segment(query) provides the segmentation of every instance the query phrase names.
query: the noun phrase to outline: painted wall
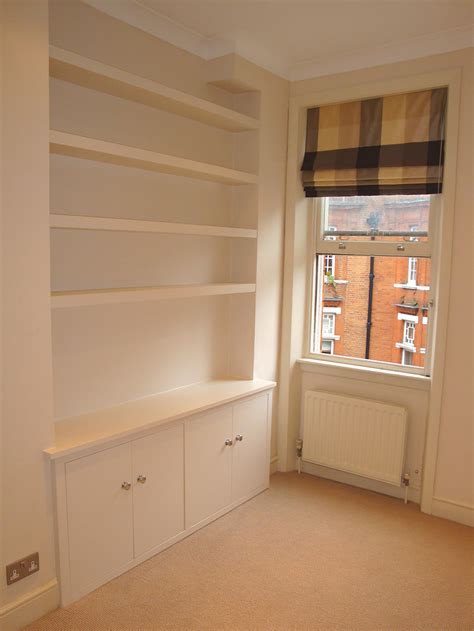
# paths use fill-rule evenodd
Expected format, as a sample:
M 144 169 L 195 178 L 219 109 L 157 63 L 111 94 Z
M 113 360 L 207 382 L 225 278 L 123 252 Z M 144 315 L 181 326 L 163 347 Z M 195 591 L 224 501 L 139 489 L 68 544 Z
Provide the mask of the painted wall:
M 257 377 L 275 379 L 277 375 L 280 319 L 288 83 L 248 63 L 243 74 L 261 94 L 233 94 L 208 84 L 208 67 L 205 61 L 101 13 L 76 0 L 69 2 L 52 0 L 48 11 L 48 0 L 2 1 L 2 166 L 2 281 L 3 299 L 2 348 L 3 387 L 1 443 L 2 510 L 1 565 L 39 550 L 41 572 L 9 588 L 1 579 L 0 628 L 18 628 L 57 604 L 51 483 L 42 450 L 52 444 L 54 410 L 51 348 L 55 349 L 55 405 L 58 416 L 106 405 L 116 400 L 117 390 L 108 387 L 87 392 L 86 366 L 101 366 L 95 362 L 116 344 L 123 353 L 139 345 L 141 356 L 132 355 L 127 373 L 139 362 L 149 378 L 130 381 L 129 388 L 142 397 L 159 377 L 166 388 L 166 365 L 155 366 L 149 357 L 157 354 L 156 344 L 146 346 L 151 334 L 170 324 L 195 333 L 193 339 L 182 338 L 175 368 L 187 382 L 232 370 L 233 354 L 222 352 L 227 346 L 222 319 L 240 318 L 242 332 L 235 326 L 237 345 L 256 320 L 257 331 L 253 364 Z M 250 114 L 262 113 L 261 146 L 247 132 L 230 152 L 226 133 L 180 120 L 194 141 L 174 146 L 176 153 L 261 173 L 260 195 L 230 194 L 228 188 L 195 180 L 173 191 L 165 175 L 122 171 L 119 178 L 111 175 L 111 165 L 101 165 L 102 186 L 86 162 L 73 172 L 70 159 L 53 156 L 49 161 L 48 26 L 50 42 Z M 181 221 L 256 227 L 262 231 L 257 253 L 254 243 L 241 257 L 242 243 L 224 252 L 216 241 L 202 240 L 201 251 L 194 241 L 191 250 L 201 261 L 192 271 L 197 278 L 245 280 L 257 261 L 258 299 L 246 296 L 219 297 L 196 301 L 197 316 L 192 319 L 184 304 L 158 308 L 150 303 L 138 317 L 134 305 L 126 305 L 119 318 L 108 310 L 102 310 L 101 325 L 87 348 L 81 345 L 81 333 L 86 333 L 91 315 L 57 313 L 51 322 L 49 285 L 64 286 L 71 280 L 88 284 L 94 271 L 91 266 L 78 264 L 81 245 L 71 234 L 65 240 L 51 239 L 55 270 L 50 280 L 50 248 L 49 209 L 60 212 L 127 216 L 136 192 L 141 194 L 137 218 L 173 221 L 177 207 L 182 209 Z M 93 135 L 97 124 L 105 137 L 170 152 L 175 121 L 172 114 L 154 112 L 166 133 L 143 133 L 152 124 L 148 109 L 77 89 L 54 81 L 50 87 L 54 101 L 50 119 L 60 130 L 73 123 L 77 132 Z M 153 252 L 146 235 L 137 235 L 135 246 L 141 257 L 133 262 L 141 273 L 171 257 L 176 278 L 183 272 L 175 253 L 166 249 L 171 242 L 175 248 L 186 246 L 186 237 L 156 238 L 163 247 Z M 120 282 L 138 269 L 121 265 L 120 258 L 106 261 L 103 283 Z M 109 250 L 108 235 L 90 236 L 88 247 L 97 261 L 101 249 Z M 107 367 L 114 383 L 128 379 L 119 372 L 112 352 Z M 150 204 L 158 178 L 169 204 Z M 191 363 L 182 350 L 191 343 L 200 348 L 193 355 L 203 361 Z M 74 352 L 82 356 L 68 377 L 63 371 Z M 132 131 L 119 129 L 130 112 L 135 122 Z M 136 334 L 120 337 L 131 321 Z M 234 267 L 236 259 L 253 263 L 243 269 Z M 68 273 L 60 266 L 66 255 L 71 257 Z M 254 339 L 246 339 L 244 346 L 253 349 Z M 69 397 L 75 378 L 78 392 Z M 50 164 L 53 176 L 51 192 L 49 186 Z M 245 322 L 251 312 L 251 325 Z
M 1 199 L 2 221 L 2 374 L 2 438 L 0 458 L 2 473 L 1 499 L 2 505 L 1 540 L 0 627 L 4 624 L 11 604 L 32 591 L 45 589 L 46 607 L 54 606 L 56 594 L 50 481 L 42 450 L 51 443 L 53 423 L 49 283 L 49 274 L 48 75 L 48 2 L 41 0 L 9 1 L 2 3 L 3 38 L 2 43 L 2 192 Z M 36 551 L 40 553 L 40 571 L 16 584 L 6 587 L 4 565 Z M 19 617 L 17 623 L 28 622 Z
M 473 52 L 471 48 L 460 51 L 420 59 L 291 83 L 291 95 L 301 95 L 336 88 L 361 85 L 372 82 L 411 76 L 432 71 L 458 67 L 462 69 L 459 143 L 457 161 L 457 175 L 452 268 L 452 279 L 449 312 L 446 364 L 442 396 L 442 413 L 437 462 L 434 496 L 462 506 L 474 507 L 473 482 L 473 444 L 472 365 L 472 239 L 472 201 L 473 197 L 472 178 L 472 104 Z

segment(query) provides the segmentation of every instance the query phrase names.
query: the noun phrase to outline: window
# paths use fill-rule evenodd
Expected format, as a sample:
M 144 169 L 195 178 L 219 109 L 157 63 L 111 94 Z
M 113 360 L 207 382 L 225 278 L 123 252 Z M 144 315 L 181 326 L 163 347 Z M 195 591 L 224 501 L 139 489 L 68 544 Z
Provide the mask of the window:
M 335 256 L 333 255 L 325 255 L 324 258 L 324 273 L 325 277 L 330 276 L 334 277 L 335 269 Z M 327 277 L 325 280 L 327 281 Z
M 417 259 L 413 257 L 409 257 L 408 260 L 408 272 L 407 285 L 409 285 L 416 286 L 417 274 Z
M 335 332 L 335 315 L 333 314 L 324 313 L 322 322 L 323 324 L 322 331 L 322 335 L 323 339 L 332 336 L 334 336 Z
M 402 365 L 408 366 L 412 366 L 413 364 L 413 357 L 414 353 L 406 349 L 402 349 Z
M 326 354 L 331 354 L 331 356 L 334 352 L 334 341 L 332 340 L 323 340 L 321 343 L 321 353 Z
M 333 360 L 388 369 L 400 369 L 421 374 L 428 374 L 428 353 L 417 352 L 415 345 L 416 322 L 426 322 L 431 298 L 432 233 L 436 195 L 387 195 L 386 196 L 334 197 L 322 198 L 314 201 L 314 250 L 310 329 L 308 356 L 331 355 Z M 419 345 L 426 349 L 429 344 L 429 327 L 423 326 L 420 330 Z M 335 269 L 341 280 L 334 281 Z
M 414 345 L 415 335 L 415 323 L 410 321 L 404 321 L 404 325 L 403 342 L 405 344 L 413 346 Z

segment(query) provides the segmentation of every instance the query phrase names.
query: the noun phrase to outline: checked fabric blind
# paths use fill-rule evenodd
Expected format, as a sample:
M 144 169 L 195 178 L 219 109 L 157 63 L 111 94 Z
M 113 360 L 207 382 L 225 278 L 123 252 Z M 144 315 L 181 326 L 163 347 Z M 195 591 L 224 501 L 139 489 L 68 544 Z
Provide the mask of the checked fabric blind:
M 440 193 L 442 189 L 444 152 L 444 130 L 447 95 L 446 87 L 429 90 L 324 106 L 309 109 L 307 115 L 306 146 L 304 161 L 302 166 L 304 190 L 307 197 L 349 196 L 400 194 L 423 194 Z

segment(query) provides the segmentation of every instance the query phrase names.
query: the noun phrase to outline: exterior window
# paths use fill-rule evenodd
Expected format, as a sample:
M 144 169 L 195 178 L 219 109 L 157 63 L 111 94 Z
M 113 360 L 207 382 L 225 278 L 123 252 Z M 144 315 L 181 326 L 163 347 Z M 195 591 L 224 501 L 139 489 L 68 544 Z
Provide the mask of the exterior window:
M 322 335 L 323 339 L 332 336 L 334 336 L 335 332 L 335 314 L 330 314 L 324 313 L 322 323 L 323 324 L 322 331 Z
M 394 370 L 406 367 L 406 371 L 421 374 L 428 374 L 429 344 L 430 331 L 428 326 L 420 326 L 417 332 L 417 345 L 428 351 L 422 354 L 415 347 L 416 322 L 427 324 L 431 302 L 431 284 L 432 246 L 430 234 L 435 219 L 430 216 L 434 195 L 394 195 L 369 197 L 325 198 L 314 201 L 314 255 L 308 356 L 316 358 L 321 354 L 334 356 L 333 360 Z
M 410 321 L 404 321 L 404 326 L 403 343 L 409 345 L 413 346 L 414 345 L 415 335 L 415 323 Z
M 414 353 L 408 350 L 404 349 L 402 349 L 402 365 L 408 366 L 412 366 L 413 364 L 413 359 Z
M 325 276 L 333 276 L 334 278 L 335 266 L 335 258 L 337 258 L 333 255 L 325 255 L 324 258 L 324 272 Z
M 413 257 L 409 257 L 408 260 L 408 275 L 407 284 L 410 285 L 416 286 L 417 276 L 417 259 Z
M 321 344 L 321 353 L 326 354 L 331 354 L 331 356 L 334 352 L 334 341 L 332 340 L 323 340 Z

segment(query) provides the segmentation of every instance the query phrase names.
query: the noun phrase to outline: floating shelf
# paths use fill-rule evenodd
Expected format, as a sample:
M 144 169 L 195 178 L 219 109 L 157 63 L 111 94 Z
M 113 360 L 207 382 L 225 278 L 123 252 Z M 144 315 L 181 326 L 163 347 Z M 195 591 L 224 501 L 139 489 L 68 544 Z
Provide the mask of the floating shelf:
M 162 109 L 217 127 L 232 131 L 241 131 L 254 130 L 260 128 L 258 120 L 230 109 L 182 92 L 153 81 L 141 77 L 102 63 L 56 47 L 50 46 L 50 75 L 56 78 L 156 108 Z
M 104 162 L 130 167 L 207 180 L 232 185 L 256 184 L 258 180 L 256 175 L 228 168 L 137 148 L 81 136 L 54 130 L 50 130 L 50 152 L 63 155 Z
M 136 220 L 75 215 L 50 214 L 50 227 L 58 229 L 92 230 L 149 233 L 160 233 L 238 238 L 257 238 L 257 231 L 252 229 L 180 223 L 162 222 L 142 220 Z
M 88 448 L 94 447 L 146 430 L 151 430 L 162 424 L 232 402 L 249 395 L 269 390 L 275 387 L 275 382 L 257 379 L 249 380 L 218 379 L 179 388 L 82 415 L 61 420 L 55 423 L 55 439 L 54 446 L 45 450 L 51 459 L 55 459 L 76 453 Z
M 211 284 L 189 285 L 173 285 L 153 287 L 122 288 L 110 289 L 59 291 L 51 293 L 51 307 L 54 309 L 109 304 L 114 304 L 151 301 L 203 296 L 250 293 L 255 293 L 255 284 L 245 283 L 215 283 Z

